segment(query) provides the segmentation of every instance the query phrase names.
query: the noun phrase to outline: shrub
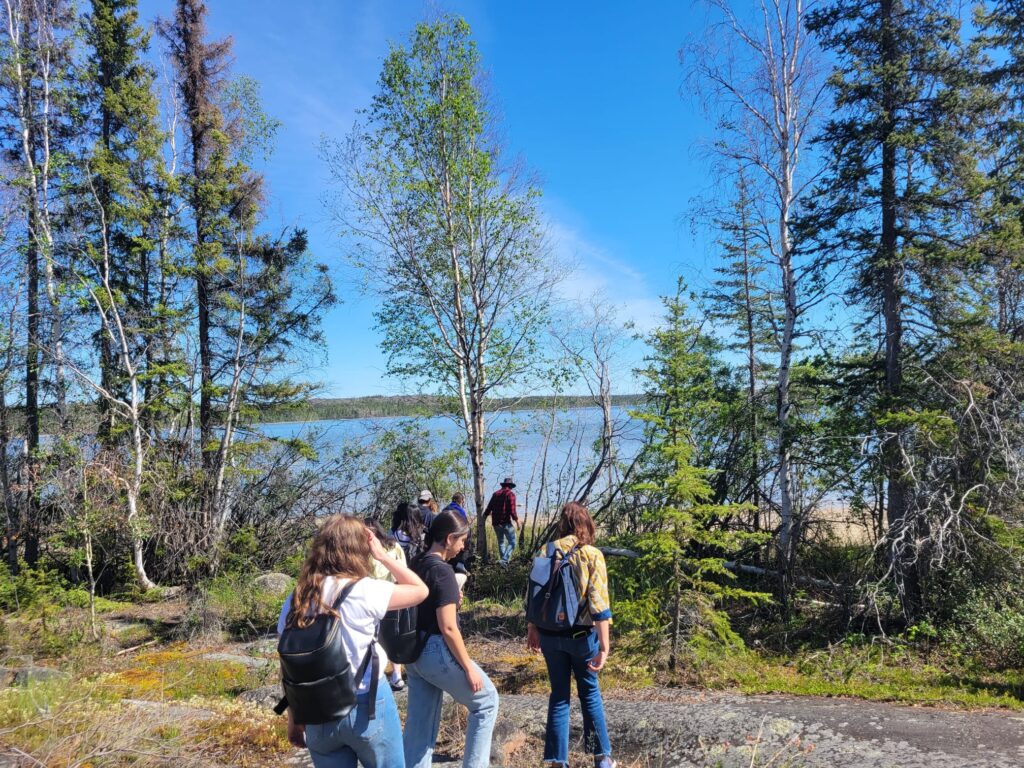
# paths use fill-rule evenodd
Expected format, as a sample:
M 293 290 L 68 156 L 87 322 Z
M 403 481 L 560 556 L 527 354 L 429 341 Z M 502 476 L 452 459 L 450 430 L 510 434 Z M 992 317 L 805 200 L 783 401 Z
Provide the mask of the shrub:
M 955 614 L 955 624 L 950 633 L 954 642 L 983 666 L 990 669 L 1018 668 L 1024 665 L 1024 600 L 1014 591 L 1008 589 L 1004 595 L 975 594 Z
M 273 631 L 276 626 L 282 605 L 292 587 L 279 592 L 258 588 L 252 575 L 229 574 L 201 583 L 192 595 L 182 625 L 182 631 L 189 635 L 217 633 L 224 630 L 237 637 L 248 638 L 263 635 Z
M 478 564 L 473 570 L 473 578 L 468 582 L 466 590 L 468 596 L 475 600 L 491 599 L 504 604 L 516 603 L 521 604 L 525 601 L 526 588 L 532 561 L 519 559 L 515 559 L 507 564 L 496 563 Z

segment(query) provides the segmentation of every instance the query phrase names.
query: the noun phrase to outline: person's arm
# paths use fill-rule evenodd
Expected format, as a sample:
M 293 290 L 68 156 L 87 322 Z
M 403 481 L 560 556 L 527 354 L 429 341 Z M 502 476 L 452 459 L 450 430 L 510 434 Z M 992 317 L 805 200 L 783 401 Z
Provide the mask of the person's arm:
M 595 672 L 600 670 L 604 665 L 610 651 L 610 627 L 612 615 L 609 595 L 606 563 L 603 554 L 598 550 L 588 547 L 588 552 L 593 554 L 593 559 L 588 561 L 589 569 L 587 592 L 587 599 L 592 620 L 598 633 L 599 643 L 599 652 L 588 664 L 588 668 Z
M 304 729 L 304 725 L 295 724 L 291 709 L 287 709 L 287 737 L 289 742 L 294 746 L 298 748 L 305 748 L 306 746 Z
M 529 650 L 536 651 L 540 651 L 540 636 L 537 627 L 532 623 L 528 623 L 527 634 L 527 646 Z
M 511 513 L 510 518 L 521 532 L 524 523 L 519 519 L 517 511 L 517 500 L 514 492 L 510 491 L 509 496 L 509 502 Z
M 599 651 L 587 665 L 590 670 L 596 672 L 601 670 L 604 666 L 607 660 L 610 650 L 610 620 L 605 620 L 595 621 L 595 627 L 598 633 L 599 643 Z
M 420 577 L 403 563 L 392 558 L 383 547 L 372 532 L 367 531 L 369 537 L 371 556 L 388 570 L 395 581 L 395 585 L 388 603 L 388 610 L 394 610 L 411 607 L 417 605 L 425 600 L 429 594 L 429 590 Z
M 483 686 L 483 681 L 472 662 L 467 651 L 458 625 L 456 604 L 450 603 L 437 608 L 436 613 L 438 626 L 447 646 L 458 663 L 465 672 L 466 679 L 474 693 L 479 692 Z
M 491 514 L 495 501 L 495 496 L 493 495 L 489 500 L 481 517 L 485 519 Z

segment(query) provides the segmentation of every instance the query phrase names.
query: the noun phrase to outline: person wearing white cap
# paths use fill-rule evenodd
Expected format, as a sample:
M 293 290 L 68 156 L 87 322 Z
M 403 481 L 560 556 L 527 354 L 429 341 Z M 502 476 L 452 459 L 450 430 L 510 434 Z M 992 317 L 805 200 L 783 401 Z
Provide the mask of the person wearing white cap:
M 420 491 L 417 499 L 419 511 L 424 525 L 424 529 L 428 531 L 431 523 L 438 512 L 438 507 L 430 490 L 426 489 Z

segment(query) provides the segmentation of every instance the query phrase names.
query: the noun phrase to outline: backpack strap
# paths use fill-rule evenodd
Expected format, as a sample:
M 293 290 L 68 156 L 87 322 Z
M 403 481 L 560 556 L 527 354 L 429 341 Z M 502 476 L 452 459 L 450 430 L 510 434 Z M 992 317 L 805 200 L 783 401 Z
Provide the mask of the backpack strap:
M 368 720 L 375 720 L 375 706 L 380 674 L 380 661 L 379 656 L 376 652 L 376 647 L 378 640 L 380 625 L 377 621 L 373 638 L 370 643 L 355 675 L 356 687 L 360 684 L 366 673 L 367 667 L 371 667 L 371 674 L 370 687 L 368 693 Z
M 352 579 L 342 589 L 332 605 L 332 609 L 336 611 L 340 611 L 340 606 L 349 595 L 356 585 L 361 579 Z

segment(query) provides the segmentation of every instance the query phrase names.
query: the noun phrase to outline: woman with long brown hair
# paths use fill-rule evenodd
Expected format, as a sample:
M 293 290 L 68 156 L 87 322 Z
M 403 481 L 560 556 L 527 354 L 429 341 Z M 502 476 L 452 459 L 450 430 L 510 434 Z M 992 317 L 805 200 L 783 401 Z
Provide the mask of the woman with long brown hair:
M 586 508 L 574 501 L 563 506 L 558 520 L 555 547 L 563 553 L 573 553 L 568 562 L 575 572 L 580 597 L 580 613 L 574 626 L 561 632 L 547 631 L 529 623 L 527 642 L 529 649 L 542 651 L 546 664 L 551 688 L 547 717 L 544 754 L 544 763 L 554 766 L 568 766 L 570 683 L 575 676 L 584 721 L 584 744 L 593 753 L 595 768 L 614 768 L 602 699 L 597 674 L 604 666 L 609 652 L 611 613 L 606 566 L 602 552 L 595 547 L 595 525 Z
M 428 589 L 421 579 L 405 565 L 390 557 L 362 520 L 345 515 L 336 515 L 327 519 L 319 530 L 300 573 L 295 592 L 285 601 L 278 623 L 279 635 L 288 627 L 307 628 L 319 614 L 329 614 L 340 618 L 344 651 L 351 669 L 356 670 L 375 641 L 376 627 L 387 611 L 417 605 L 427 597 Z M 366 665 L 366 675 L 356 682 L 356 706 L 344 717 L 322 724 L 296 725 L 289 709 L 288 736 L 293 745 L 308 747 L 315 768 L 355 768 L 358 761 L 367 768 L 404 768 L 401 727 L 391 687 L 370 679 L 374 665 Z M 393 578 L 394 582 L 371 578 L 371 559 L 382 565 Z M 378 669 L 382 677 L 386 661 L 379 646 L 372 648 L 379 658 Z M 335 602 L 350 583 L 352 588 L 336 609 Z M 375 701 L 371 702 L 370 692 L 374 686 L 378 692 Z

